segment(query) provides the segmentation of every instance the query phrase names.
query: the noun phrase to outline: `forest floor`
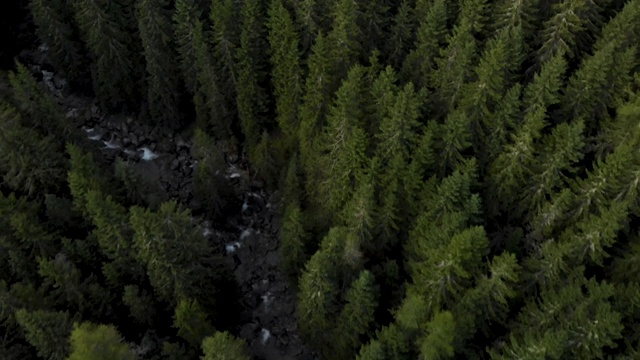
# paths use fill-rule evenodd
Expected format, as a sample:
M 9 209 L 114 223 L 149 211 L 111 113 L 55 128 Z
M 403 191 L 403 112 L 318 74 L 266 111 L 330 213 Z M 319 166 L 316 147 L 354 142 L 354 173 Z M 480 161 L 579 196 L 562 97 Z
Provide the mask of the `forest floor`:
M 195 213 L 194 221 L 215 246 L 222 248 L 240 287 L 243 308 L 235 334 L 247 341 L 253 360 L 317 359 L 316 355 L 305 347 L 299 335 L 295 311 L 297 294 L 279 268 L 281 260 L 277 227 L 274 222 L 277 218 L 278 194 L 268 193 L 258 182 L 251 181 L 245 160 L 233 155 L 227 157 L 228 170 L 226 175 L 237 201 L 237 206 L 226 206 L 231 210 L 224 214 L 224 225 L 219 218 L 215 226 L 211 220 Z M 95 100 L 74 94 L 69 90 L 65 80 L 54 73 L 42 69 L 39 63 L 29 65 L 33 73 L 42 74 L 42 80 L 65 110 L 68 118 L 75 123 L 85 140 L 85 149 L 102 155 L 102 160 L 111 167 L 119 157 L 145 179 L 146 185 L 192 209 L 199 207 L 193 197 L 193 169 L 196 162 L 190 154 L 191 141 L 186 140 L 188 133 L 181 134 L 137 124 L 135 120 L 120 114 L 107 114 L 102 112 Z

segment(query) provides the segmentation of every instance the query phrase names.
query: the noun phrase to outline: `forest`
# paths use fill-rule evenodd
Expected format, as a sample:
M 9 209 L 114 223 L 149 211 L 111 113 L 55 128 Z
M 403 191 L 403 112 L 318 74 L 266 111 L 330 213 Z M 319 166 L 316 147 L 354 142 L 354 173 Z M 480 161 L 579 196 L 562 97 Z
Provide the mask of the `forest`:
M 97 360 L 255 360 L 554 359 L 640 359 L 640 0 L 14 0 L 1 5 L 0 84 L 0 359 Z

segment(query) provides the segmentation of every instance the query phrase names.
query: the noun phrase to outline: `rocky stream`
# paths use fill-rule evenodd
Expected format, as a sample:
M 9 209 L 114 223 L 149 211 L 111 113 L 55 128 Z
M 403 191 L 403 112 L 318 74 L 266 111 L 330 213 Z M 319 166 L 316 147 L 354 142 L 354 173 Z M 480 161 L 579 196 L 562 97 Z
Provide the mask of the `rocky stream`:
M 195 225 L 201 227 L 203 235 L 209 238 L 212 243 L 224 248 L 225 255 L 241 288 L 244 309 L 240 316 L 240 324 L 234 333 L 247 341 L 253 359 L 275 360 L 302 359 L 317 359 L 316 355 L 305 347 L 299 335 L 296 319 L 296 295 L 279 269 L 280 257 L 278 236 L 274 221 L 277 211 L 277 194 L 269 193 L 258 183 L 250 179 L 246 162 L 239 156 L 227 156 L 227 177 L 236 194 L 239 212 L 226 215 L 227 223 L 223 230 L 215 228 L 210 220 L 202 217 L 194 217 Z M 31 71 L 42 75 L 42 80 L 65 109 L 67 118 L 79 127 L 86 138 L 86 146 L 99 148 L 106 160 L 112 163 L 119 157 L 127 161 L 140 173 L 163 189 L 169 198 L 173 198 L 188 207 L 193 207 L 193 177 L 195 161 L 191 154 L 191 141 L 180 134 L 138 124 L 134 119 L 118 114 L 104 113 L 93 99 L 79 96 L 70 92 L 64 79 L 52 72 L 44 70 L 38 65 L 31 65 Z

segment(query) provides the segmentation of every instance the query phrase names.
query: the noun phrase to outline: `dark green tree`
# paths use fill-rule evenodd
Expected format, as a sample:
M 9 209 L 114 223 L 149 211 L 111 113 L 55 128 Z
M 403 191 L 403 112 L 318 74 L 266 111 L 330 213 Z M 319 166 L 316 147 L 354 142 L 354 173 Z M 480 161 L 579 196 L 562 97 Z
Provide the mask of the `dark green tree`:
M 133 360 L 137 358 L 132 350 L 124 343 L 121 336 L 113 325 L 98 325 L 87 322 L 75 323 L 70 337 L 71 349 L 70 355 L 66 360 L 107 360 L 112 359 Z
M 266 29 L 264 24 L 265 12 L 260 2 L 256 0 L 247 0 L 242 3 L 240 15 L 241 26 L 240 43 L 236 55 L 238 69 L 237 82 L 237 105 L 240 122 L 245 139 L 245 145 L 251 155 L 252 154 L 266 125 L 266 113 L 270 102 L 266 88 L 266 77 L 264 55 L 269 50 L 265 40 Z
M 235 338 L 235 337 L 227 332 L 216 332 L 215 334 L 204 339 L 202 345 L 204 356 L 200 358 L 203 360 L 246 360 L 250 359 L 246 346 L 246 344 L 243 340 Z
M 173 44 L 173 31 L 170 20 L 169 13 L 165 10 L 168 2 L 164 0 L 145 0 L 136 3 L 136 12 L 141 40 L 143 45 L 146 62 L 147 79 L 148 87 L 147 100 L 151 117 L 150 122 L 175 129 L 180 127 L 181 123 L 178 108 L 178 89 L 179 71 Z
M 70 350 L 69 341 L 69 337 L 72 331 L 72 324 L 70 319 L 68 313 L 39 310 L 35 311 L 29 311 L 25 309 L 21 309 L 15 312 L 16 320 L 24 331 L 27 340 L 37 351 L 39 357 L 55 360 L 65 360 Z
M 134 106 L 135 102 L 139 99 L 141 86 L 138 79 L 141 79 L 140 56 L 135 51 L 136 37 L 130 36 L 123 4 L 115 2 L 106 3 L 96 0 L 80 0 L 75 2 L 75 17 L 84 40 L 90 53 L 92 64 L 91 68 L 94 90 L 103 105 L 115 110 L 124 105 Z
M 59 0 L 54 1 L 36 0 L 31 0 L 29 3 L 29 8 L 33 17 L 33 20 L 37 27 L 37 32 L 40 39 L 48 48 L 48 58 L 50 59 L 57 71 L 61 72 L 70 80 L 81 83 L 86 80 L 82 78 L 87 75 L 86 66 L 86 60 L 83 53 L 85 49 L 77 37 L 77 32 L 73 25 L 73 14 L 70 7 L 68 7 L 65 1 Z
M 289 136 L 296 136 L 298 128 L 298 112 L 302 96 L 303 82 L 299 44 L 299 37 L 292 18 L 281 0 L 272 0 L 269 10 L 269 21 L 268 21 L 271 62 L 273 68 L 271 72 L 276 105 L 277 121 L 283 132 Z

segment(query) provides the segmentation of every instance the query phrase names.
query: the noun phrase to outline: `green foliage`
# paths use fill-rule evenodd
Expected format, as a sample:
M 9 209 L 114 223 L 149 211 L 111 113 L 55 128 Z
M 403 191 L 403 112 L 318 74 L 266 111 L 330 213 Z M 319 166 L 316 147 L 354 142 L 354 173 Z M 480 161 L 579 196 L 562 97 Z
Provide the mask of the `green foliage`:
M 277 122 L 284 133 L 290 136 L 296 136 L 298 128 L 298 109 L 301 101 L 303 85 L 302 69 L 300 64 L 299 37 L 291 16 L 280 0 L 272 0 L 269 10 L 269 20 L 267 24 L 269 31 L 269 36 L 273 81 L 276 104 Z
M 262 56 L 268 49 L 264 39 L 265 27 L 262 21 L 264 12 L 259 1 L 255 0 L 247 0 L 242 3 L 240 15 L 241 23 L 240 45 L 236 53 L 238 70 L 237 85 L 237 105 L 240 122 L 248 151 L 252 151 L 260 140 L 260 136 L 265 125 L 265 114 L 269 101 L 268 96 L 264 87 L 266 82 L 264 69 L 265 65 Z
M 113 325 L 98 325 L 86 322 L 81 323 L 75 323 L 70 339 L 71 345 L 71 353 L 67 360 L 107 360 L 111 359 L 134 360 L 136 357 L 132 350 L 124 343 L 122 338 L 116 329 Z
M 421 355 L 423 359 L 445 359 L 453 357 L 454 351 L 452 344 L 456 329 L 456 325 L 453 317 L 451 313 L 446 311 L 437 313 L 427 325 L 428 330 L 428 334 L 425 338 L 421 340 Z
M 79 82 L 84 81 L 83 77 L 87 75 L 86 66 L 86 60 L 83 53 L 84 49 L 81 43 L 78 41 L 76 31 L 72 24 L 73 17 L 70 9 L 64 1 L 58 0 L 53 1 L 43 0 L 31 0 L 29 3 L 29 8 L 33 16 L 33 20 L 37 27 L 37 33 L 41 41 L 47 45 L 49 49 L 49 57 L 58 71 L 60 71 L 71 80 Z
M 283 259 L 283 268 L 292 278 L 297 278 L 307 258 L 306 252 L 306 248 L 309 236 L 304 227 L 303 214 L 299 205 L 291 204 L 286 207 L 284 213 L 283 220 L 280 231 L 280 248 Z
M 200 307 L 197 301 L 192 299 L 181 299 L 176 308 L 174 318 L 173 327 L 178 329 L 178 336 L 179 336 L 191 344 L 196 346 L 202 343 L 202 339 L 214 333 L 214 328 L 207 319 L 207 315 L 204 310 Z
M 360 344 L 360 336 L 369 334 L 369 330 L 374 322 L 374 312 L 377 306 L 378 289 L 372 274 L 366 270 L 361 272 L 359 277 L 352 284 L 345 297 L 346 303 L 338 318 L 336 334 L 336 343 L 338 346 L 340 358 L 351 359 Z
M 139 66 L 140 58 L 135 52 L 135 38 L 129 36 L 125 15 L 121 4 L 115 3 L 110 6 L 100 1 L 94 0 L 79 0 L 74 2 L 75 10 L 75 18 L 91 56 L 92 65 L 91 70 L 94 90 L 103 105 L 115 110 L 121 105 L 133 105 L 139 96 L 139 84 L 137 83 L 141 70 Z
M 152 325 L 154 321 L 153 297 L 144 290 L 135 285 L 125 285 L 122 297 L 122 302 L 129 308 L 130 314 L 137 322 L 143 325 Z
M 247 360 L 250 358 L 244 341 L 236 338 L 227 332 L 216 332 L 215 334 L 204 339 L 202 346 L 204 353 L 202 360 Z
M 69 337 L 72 331 L 72 324 L 68 314 L 61 312 L 41 311 L 29 311 L 25 309 L 21 309 L 15 312 L 16 320 L 24 331 L 26 339 L 37 351 L 39 357 L 55 360 L 62 360 L 66 358 L 70 349 L 69 346 Z
M 170 21 L 169 14 L 165 9 L 167 5 L 167 0 L 143 0 L 136 4 L 138 26 L 144 50 L 146 65 L 148 87 L 147 99 L 151 116 L 151 123 L 177 129 L 181 123 L 178 111 L 178 96 L 177 89 L 179 77 L 178 67 L 172 41 L 173 30 Z
M 10 189 L 32 195 L 43 193 L 56 192 L 63 183 L 66 169 L 66 162 L 59 152 L 59 143 L 53 135 L 43 136 L 25 122 L 19 112 L 15 108 L 0 102 L 0 171 L 4 184 Z
M 191 218 L 190 211 L 181 209 L 176 202 L 172 201 L 163 204 L 157 212 L 133 206 L 130 210 L 130 222 L 135 234 L 133 241 L 134 247 L 138 252 L 138 257 L 146 266 L 149 279 L 160 299 L 176 305 L 180 299 L 193 298 L 206 309 L 211 309 L 215 300 L 216 285 L 220 280 L 221 272 L 218 262 L 219 255 L 214 254 L 211 248 L 197 228 L 191 225 Z M 185 239 L 189 239 L 189 247 L 184 246 Z
M 197 161 L 194 179 L 194 194 L 202 204 L 202 206 L 213 214 L 219 215 L 226 204 L 227 191 L 228 183 L 224 177 L 224 173 L 226 165 L 224 155 L 219 147 L 215 146 L 215 141 L 202 130 L 196 129 L 194 133 L 193 144 L 191 150 L 192 154 Z

